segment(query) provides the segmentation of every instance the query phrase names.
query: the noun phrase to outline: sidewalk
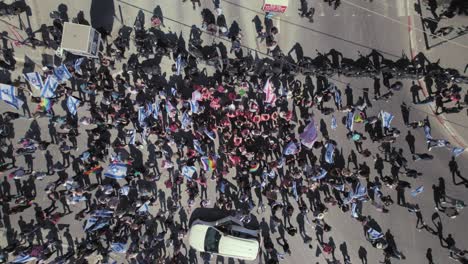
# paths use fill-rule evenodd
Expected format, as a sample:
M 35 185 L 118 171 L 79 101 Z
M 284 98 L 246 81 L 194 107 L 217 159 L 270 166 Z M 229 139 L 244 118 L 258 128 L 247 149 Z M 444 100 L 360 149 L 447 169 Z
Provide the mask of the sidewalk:
M 468 28 L 468 16 L 457 15 L 452 18 L 448 18 L 444 17 L 438 20 L 437 29 L 433 30 L 437 36 L 431 35 L 431 30 L 427 28 L 429 23 L 426 21 L 435 21 L 432 12 L 425 1 L 419 0 L 409 0 L 408 9 L 410 16 L 408 17 L 410 38 L 412 43 L 413 56 L 422 51 L 430 62 L 434 62 L 440 59 L 440 65 L 443 67 L 456 69 L 462 74 L 468 62 L 467 56 L 462 54 L 468 54 L 468 30 L 462 33 L 462 29 Z M 468 138 L 467 111 L 465 108 L 456 113 L 446 113 L 434 116 L 442 126 L 449 136 L 448 140 L 454 145 L 464 147 L 468 147 Z M 439 16 L 449 7 L 446 1 L 438 1 L 439 7 L 435 10 L 435 14 Z M 428 85 L 423 79 L 419 79 L 419 84 L 423 89 L 424 96 L 428 96 Z M 461 97 L 462 103 L 467 93 L 467 84 L 458 85 L 462 88 Z M 431 113 L 435 113 L 435 102 L 429 104 L 421 107 L 426 109 L 429 108 Z M 417 11 L 414 13 L 414 5 L 421 3 L 421 17 Z M 454 103 L 450 102 L 444 105 L 448 108 L 453 107 Z

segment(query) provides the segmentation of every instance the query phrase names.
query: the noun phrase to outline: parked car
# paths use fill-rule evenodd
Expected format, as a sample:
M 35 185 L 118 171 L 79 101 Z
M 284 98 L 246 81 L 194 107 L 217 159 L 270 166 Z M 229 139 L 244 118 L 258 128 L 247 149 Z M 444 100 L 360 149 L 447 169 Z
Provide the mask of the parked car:
M 256 259 L 260 249 L 259 236 L 259 231 L 245 228 L 242 222 L 235 217 L 230 216 L 213 222 L 208 222 L 200 220 L 196 220 L 192 223 L 189 234 L 189 245 L 198 251 L 229 257 L 252 261 Z

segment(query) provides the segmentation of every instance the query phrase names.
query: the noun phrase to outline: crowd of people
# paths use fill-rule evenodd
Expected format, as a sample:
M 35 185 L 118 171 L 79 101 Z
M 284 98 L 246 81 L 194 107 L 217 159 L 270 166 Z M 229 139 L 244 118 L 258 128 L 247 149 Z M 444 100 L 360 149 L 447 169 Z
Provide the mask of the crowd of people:
M 99 257 L 99 263 L 113 263 L 113 254 L 123 256 L 130 263 L 198 263 L 196 252 L 186 244 L 191 213 L 198 208 L 210 208 L 232 213 L 247 225 L 256 217 L 270 216 L 270 229 L 283 229 L 278 239 L 261 229 L 262 257 L 268 263 L 276 263 L 288 258 L 292 251 L 288 241 L 298 233 L 311 248 L 313 239 L 306 234 L 305 225 L 292 223 L 297 215 L 316 230 L 318 246 L 327 260 L 336 261 L 334 243 L 323 240 L 323 234 L 333 229 L 326 221 L 330 207 L 336 207 L 362 224 L 367 241 L 384 255 L 384 263 L 390 263 L 391 258 L 405 259 L 390 231 L 384 232 L 372 217 L 361 214 L 364 203 L 382 213 L 388 213 L 393 202 L 391 194 L 395 193 L 398 204 L 417 216 L 416 228 L 438 235 L 446 244 L 452 258 L 466 264 L 465 251 L 458 249 L 452 237 L 443 238 L 440 229 L 433 230 L 423 219 L 419 205 L 406 202 L 405 191 L 409 188 L 414 198 L 424 190 L 401 176 L 417 179 L 420 173 L 411 168 L 412 162 L 432 160 L 431 148 L 447 148 L 453 157 L 449 166 L 454 178 L 461 175 L 455 159 L 464 149 L 432 136 L 429 118 L 414 122 L 409 120 L 410 105 L 402 104 L 401 109 L 411 153 L 410 158 L 394 144 L 401 132 L 392 125 L 393 114 L 382 110 L 378 115 L 367 115 L 372 101 L 390 101 L 393 95 L 408 88 L 416 105 L 436 101 L 436 114 L 459 111 L 467 107 L 468 96 L 461 100 L 464 77 L 430 62 L 421 54 L 410 60 L 406 57 L 394 62 L 385 58 L 376 50 L 354 62 L 333 49 L 312 59 L 301 54 L 301 47 L 296 46 L 286 55 L 278 45 L 279 31 L 267 15 L 263 22 L 258 16 L 253 19 L 260 41 L 265 41 L 268 51 L 262 58 L 243 46 L 241 29 L 236 22 L 229 27 L 218 0 L 209 9 L 192 0 L 194 10 L 200 6 L 203 20 L 201 28 L 192 26 L 187 49 L 180 36 L 165 32 L 164 17 L 160 8 L 156 8 L 148 28 L 139 14 L 134 25 L 134 39 L 124 25 L 115 39 L 107 38 L 98 60 L 68 55 L 60 67 L 46 66 L 39 72 L 25 73 L 23 77 L 2 85 L 0 98 L 18 110 L 2 112 L 0 123 L 0 168 L 5 176 L 0 189 L 3 217 L 9 246 L 1 249 L 0 260 L 11 263 L 88 263 L 89 256 Z M 342 91 L 332 80 L 333 73 L 356 77 L 371 77 L 374 81 L 374 97 L 370 99 L 367 91 L 357 101 L 353 100 L 353 87 L 348 84 L 344 90 L 346 101 L 342 101 Z M 433 185 L 435 208 L 450 217 L 456 217 L 464 206 L 463 202 L 446 195 L 444 179 Z M 344 125 L 348 142 L 355 147 L 346 157 L 326 127 L 315 122 L 319 115 L 331 117 L 331 130 Z M 416 83 L 407 88 L 397 77 L 414 76 L 424 76 L 428 91 L 428 98 L 420 99 L 421 87 Z M 428 152 L 415 153 L 415 139 L 411 131 L 423 129 Z M 78 240 L 70 232 L 70 225 L 82 225 L 84 237 Z M 30 122 L 30 129 L 18 141 L 14 136 L 21 132 L 20 120 Z M 218 43 L 203 45 L 203 34 L 221 37 Z M 19 232 L 9 222 L 10 216 L 20 213 Z M 161 67 L 163 58 L 174 61 L 170 70 Z M 374 167 L 357 161 L 361 157 L 374 159 Z M 45 156 L 45 167 L 33 162 L 37 155 Z M 46 140 L 39 125 L 45 119 L 48 123 Z M 301 15 L 312 19 L 313 11 L 304 6 Z M 198 257 L 208 263 L 214 256 L 201 252 Z M 37 190 L 35 181 L 47 181 L 45 190 Z M 28 223 L 21 216 L 31 212 L 36 217 Z M 377 145 L 381 153 L 373 153 L 365 146 Z M 63 217 L 74 213 L 73 223 L 63 222 Z M 53 25 L 58 31 L 63 18 L 57 18 Z M 74 22 L 87 24 L 82 14 Z M 138 52 L 126 56 L 133 44 Z M 390 166 L 391 176 L 383 172 L 385 166 Z M 351 263 L 350 257 L 343 255 L 343 263 Z M 223 44 L 228 42 L 232 45 L 229 53 Z M 60 42 L 59 34 L 52 35 L 55 42 Z M 31 114 L 29 104 L 38 106 Z M 18 94 L 8 92 L 13 86 Z M 208 195 L 215 188 L 215 197 Z M 381 78 L 385 90 L 381 93 Z M 62 250 L 66 239 L 67 251 Z M 429 250 L 426 258 L 433 259 Z

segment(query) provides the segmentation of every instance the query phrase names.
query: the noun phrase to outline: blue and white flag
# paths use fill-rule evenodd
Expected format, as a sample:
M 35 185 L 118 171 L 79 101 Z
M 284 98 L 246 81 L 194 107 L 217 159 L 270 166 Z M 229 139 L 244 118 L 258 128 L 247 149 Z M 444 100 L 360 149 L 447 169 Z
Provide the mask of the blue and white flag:
M 369 239 L 374 240 L 380 239 L 380 238 L 384 237 L 384 234 L 380 232 L 375 229 L 371 228 L 370 227 L 367 231 L 369 238 Z
M 55 76 L 51 75 L 49 75 L 46 80 L 40 96 L 44 98 L 50 98 L 55 97 L 55 91 L 59 84 Z
M 326 146 L 325 161 L 330 164 L 333 164 L 334 162 L 334 157 L 335 145 L 331 143 L 327 143 Z
M 43 83 L 41 75 L 37 72 L 30 72 L 32 73 L 27 73 L 23 74 L 24 78 L 36 89 L 40 91 L 44 88 L 44 83 Z
M 135 145 L 136 139 L 136 129 L 132 129 L 131 132 L 129 141 L 129 145 Z
M 149 201 L 147 201 L 141 205 L 137 210 L 137 213 L 142 214 L 147 214 L 145 213 L 149 212 Z
M 303 133 L 300 134 L 300 140 L 302 144 L 303 145 L 308 148 L 311 149 L 313 146 L 318 136 L 317 134 L 317 130 L 313 119 L 311 119 L 310 123 L 305 127 Z
M 160 111 L 160 101 L 158 97 L 156 97 L 155 102 L 152 107 L 153 113 L 153 118 L 157 120 L 158 120 L 158 118 Z
M 357 218 L 359 217 L 359 215 L 357 211 L 357 203 L 352 203 L 351 213 L 352 217 Z
M 295 143 L 291 141 L 292 142 L 289 142 L 287 146 L 284 148 L 283 155 L 286 156 L 290 155 L 294 155 L 299 151 L 298 147 Z
M 62 65 L 54 69 L 54 75 L 59 83 L 65 82 L 66 81 L 72 77 L 72 75 L 67 68 L 66 65 L 62 64 Z
M 130 187 L 128 185 L 121 187 L 119 190 L 119 194 L 124 196 L 128 196 L 128 195 L 130 191 Z
M 194 139 L 193 141 L 194 149 L 199 153 L 202 155 L 206 154 L 205 153 L 201 147 L 201 145 L 199 141 L 199 140 Z
M 76 115 L 77 113 L 77 109 L 80 103 L 80 100 L 72 96 L 68 96 L 67 101 L 67 107 L 69 111 L 72 115 Z
M 297 186 L 297 182 L 294 180 L 292 183 L 292 193 L 295 200 L 298 201 L 298 195 Z
M 147 117 L 147 113 L 145 109 L 145 107 L 141 106 L 140 106 L 138 110 L 138 121 L 141 127 L 145 127 L 146 126 L 146 122 L 145 121 Z
M 12 261 L 9 263 L 27 263 L 29 262 L 38 259 L 35 257 L 33 257 L 28 254 L 21 254 Z
M 427 140 L 431 140 L 432 138 L 431 132 L 431 128 L 427 125 L 424 126 L 424 131 L 426 139 Z
M 354 111 L 350 111 L 352 112 L 348 112 L 346 119 L 346 127 L 349 131 L 353 131 L 354 117 L 355 114 Z
M 192 179 L 193 176 L 196 172 L 196 168 L 193 166 L 183 166 L 182 168 L 182 172 L 181 172 L 183 176 L 189 179 Z
M 6 103 L 12 106 L 17 109 L 18 109 L 22 106 L 24 102 L 20 99 L 16 97 L 15 93 L 15 89 L 13 86 L 4 84 L 0 84 L 0 100 L 2 100 Z
M 457 147 L 453 147 L 451 151 L 452 155 L 455 157 L 457 157 L 462 154 L 465 150 L 465 148 Z
M 109 225 L 109 220 L 104 218 L 99 218 L 91 217 L 87 220 L 84 230 L 90 232 L 98 230 L 103 228 Z
M 216 139 L 216 135 L 214 131 L 211 131 L 207 129 L 204 130 L 205 135 L 207 135 L 210 139 L 214 141 Z
M 382 127 L 386 128 L 390 128 L 391 121 L 392 121 L 394 117 L 395 116 L 390 113 L 383 111 L 380 112 L 380 113 L 382 120 Z
M 81 75 L 82 74 L 81 67 L 80 67 L 82 63 L 84 60 L 84 58 L 77 58 L 79 59 L 75 60 L 73 67 L 74 67 L 75 71 L 76 72 Z
M 116 179 L 123 179 L 126 177 L 127 173 L 127 165 L 123 163 L 114 163 L 116 164 L 112 164 L 109 166 L 104 174 L 104 176 L 109 178 Z
M 337 128 L 337 121 L 335 116 L 333 115 L 332 114 L 331 123 L 331 128 L 332 130 L 336 130 Z
M 327 171 L 325 169 L 321 168 L 320 167 L 320 171 L 315 175 L 311 178 L 311 179 L 316 181 L 322 179 L 326 177 L 327 173 Z
M 424 186 L 422 185 L 420 186 L 415 189 L 411 191 L 411 196 L 415 197 L 424 191 Z
M 192 122 L 192 118 L 189 116 L 187 112 L 184 112 L 182 115 L 181 125 L 182 129 L 187 129 Z
M 190 100 L 190 104 L 191 112 L 195 114 L 197 114 L 199 111 L 199 105 L 198 101 L 194 100 Z
M 126 243 L 111 243 L 111 248 L 112 252 L 119 253 L 126 253 L 128 249 L 128 247 Z
M 359 182 L 356 187 L 353 193 L 352 198 L 358 199 L 367 195 L 367 190 L 366 186 L 363 185 Z
M 183 67 L 183 63 L 182 56 L 183 55 L 179 54 L 176 60 L 176 74 L 179 75 L 180 75 L 180 73 Z
M 103 210 L 96 210 L 92 212 L 92 216 L 94 217 L 101 218 L 111 218 L 113 216 L 114 212 L 110 210 L 105 210 L 105 209 Z
M 147 117 L 151 116 L 154 110 L 153 109 L 153 104 L 149 103 L 147 103 L 146 106 L 146 115 Z

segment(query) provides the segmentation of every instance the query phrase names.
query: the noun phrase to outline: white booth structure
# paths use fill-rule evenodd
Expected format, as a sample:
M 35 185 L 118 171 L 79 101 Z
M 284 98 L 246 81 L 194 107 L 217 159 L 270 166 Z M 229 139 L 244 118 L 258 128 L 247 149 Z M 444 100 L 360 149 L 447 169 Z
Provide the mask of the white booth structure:
M 63 28 L 61 47 L 61 49 L 76 55 L 90 57 L 94 58 L 98 57 L 99 48 L 102 43 L 101 34 L 96 30 L 90 26 L 78 24 L 73 23 L 65 22 Z

